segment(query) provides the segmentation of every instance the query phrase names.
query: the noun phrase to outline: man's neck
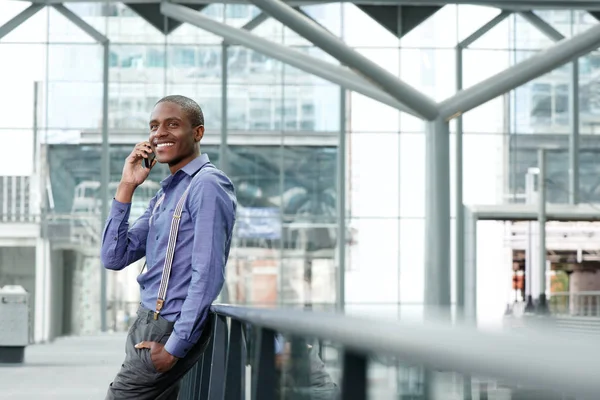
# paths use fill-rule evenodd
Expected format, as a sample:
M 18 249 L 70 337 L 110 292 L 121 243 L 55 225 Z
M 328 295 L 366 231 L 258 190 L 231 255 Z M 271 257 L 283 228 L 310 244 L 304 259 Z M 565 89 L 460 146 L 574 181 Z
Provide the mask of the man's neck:
M 174 164 L 169 164 L 169 168 L 172 175 L 173 175 L 182 168 L 189 163 L 195 159 L 199 156 L 200 156 L 200 151 L 198 151 L 193 153 L 193 154 L 182 159 L 176 163 Z

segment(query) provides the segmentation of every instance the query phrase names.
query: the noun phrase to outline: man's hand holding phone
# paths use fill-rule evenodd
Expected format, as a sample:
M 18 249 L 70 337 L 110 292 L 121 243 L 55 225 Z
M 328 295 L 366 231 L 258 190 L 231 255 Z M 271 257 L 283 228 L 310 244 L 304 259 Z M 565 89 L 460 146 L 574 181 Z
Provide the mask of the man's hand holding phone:
M 121 181 L 118 187 L 115 197 L 116 200 L 123 203 L 130 203 L 132 199 L 135 189 L 146 180 L 152 168 L 157 162 L 149 142 L 145 141 L 137 144 L 125 161 L 122 173 Z

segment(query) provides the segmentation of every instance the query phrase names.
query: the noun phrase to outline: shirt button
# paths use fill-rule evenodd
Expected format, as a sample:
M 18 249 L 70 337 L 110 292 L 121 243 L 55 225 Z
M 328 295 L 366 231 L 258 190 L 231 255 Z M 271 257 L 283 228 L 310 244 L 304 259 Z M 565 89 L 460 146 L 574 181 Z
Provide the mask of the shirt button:
M 143 289 L 141 290 L 145 290 L 145 286 L 140 287 Z
M 116 241 L 118 240 L 118 236 L 114 236 L 116 237 L 112 238 Z
M 157 234 L 155 238 L 157 241 L 159 238 L 159 237 Z
M 124 213 L 124 210 L 120 210 L 120 213 Z

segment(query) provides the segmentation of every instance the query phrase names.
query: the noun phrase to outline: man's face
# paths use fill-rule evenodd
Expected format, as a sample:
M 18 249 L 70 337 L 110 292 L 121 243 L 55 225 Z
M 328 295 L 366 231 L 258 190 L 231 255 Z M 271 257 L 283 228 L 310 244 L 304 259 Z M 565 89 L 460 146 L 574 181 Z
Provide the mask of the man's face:
M 149 126 L 150 130 L 149 141 L 159 163 L 166 163 L 172 166 L 177 164 L 186 159 L 194 158 L 197 154 L 198 148 L 197 144 L 203 136 L 204 126 L 194 127 L 191 126 L 189 118 L 183 111 L 179 105 L 168 102 L 163 102 L 156 105 L 151 115 Z

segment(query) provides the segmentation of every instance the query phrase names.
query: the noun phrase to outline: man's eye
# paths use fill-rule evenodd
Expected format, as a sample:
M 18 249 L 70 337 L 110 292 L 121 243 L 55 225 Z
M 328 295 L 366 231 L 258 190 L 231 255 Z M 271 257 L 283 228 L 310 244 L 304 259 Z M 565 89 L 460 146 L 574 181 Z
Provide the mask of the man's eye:
M 173 122 L 174 123 L 170 123 L 169 126 L 176 127 L 177 125 L 177 123 Z

